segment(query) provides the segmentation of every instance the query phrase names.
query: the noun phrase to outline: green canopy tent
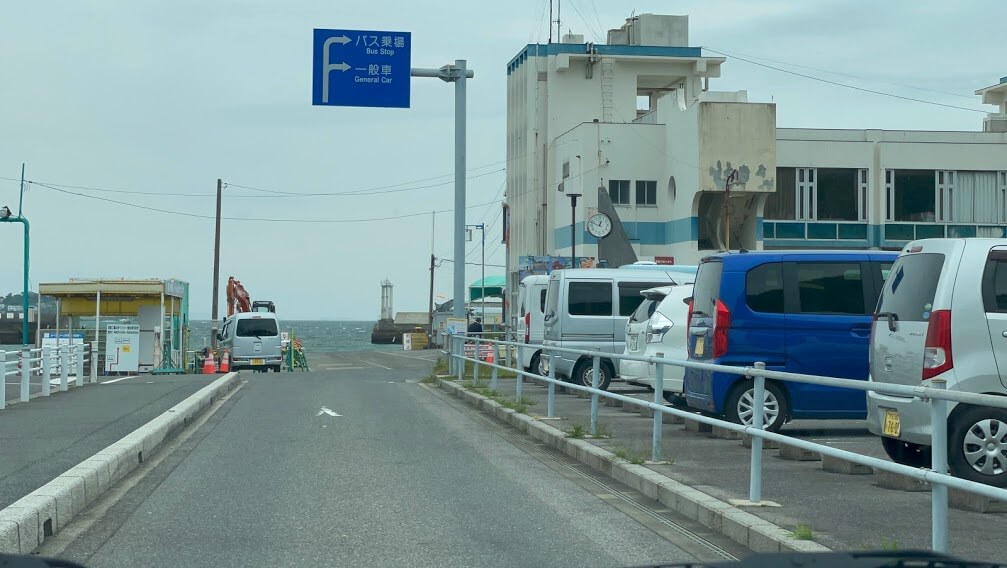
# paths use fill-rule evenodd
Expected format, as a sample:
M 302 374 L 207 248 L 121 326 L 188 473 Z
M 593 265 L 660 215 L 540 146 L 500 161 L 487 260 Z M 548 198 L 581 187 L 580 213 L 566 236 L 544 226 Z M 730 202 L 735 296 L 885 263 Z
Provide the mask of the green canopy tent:
M 484 289 L 486 297 L 502 297 L 506 283 L 506 276 L 489 276 L 484 279 L 478 280 L 469 285 L 469 301 L 474 301 L 482 298 Z

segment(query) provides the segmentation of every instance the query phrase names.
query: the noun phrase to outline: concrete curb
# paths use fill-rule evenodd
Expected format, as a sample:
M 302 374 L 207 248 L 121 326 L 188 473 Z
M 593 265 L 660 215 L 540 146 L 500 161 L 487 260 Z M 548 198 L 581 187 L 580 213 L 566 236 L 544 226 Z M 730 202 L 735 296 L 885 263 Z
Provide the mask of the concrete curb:
M 233 372 L 222 376 L 154 419 L 46 484 L 0 511 L 0 553 L 28 554 L 34 551 L 46 538 L 55 534 L 114 484 L 138 466 L 153 450 L 209 407 L 212 403 L 232 389 L 238 382 L 238 374 Z
M 438 387 L 529 435 L 563 452 L 573 458 L 625 484 L 651 498 L 757 552 L 821 552 L 831 550 L 815 542 L 795 539 L 790 531 L 700 491 L 651 470 L 644 466 L 632 464 L 585 440 L 568 438 L 565 432 L 528 415 L 519 414 L 454 382 L 441 380 Z

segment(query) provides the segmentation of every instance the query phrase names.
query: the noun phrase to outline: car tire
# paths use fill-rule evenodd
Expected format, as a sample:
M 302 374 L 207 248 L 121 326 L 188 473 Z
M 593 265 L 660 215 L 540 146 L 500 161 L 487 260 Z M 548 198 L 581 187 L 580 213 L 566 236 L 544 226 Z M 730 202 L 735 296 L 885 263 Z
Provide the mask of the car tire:
M 689 410 L 688 404 L 686 399 L 683 394 L 678 393 L 664 392 L 663 396 L 666 401 L 674 407 Z
M 899 464 L 917 468 L 930 467 L 932 463 L 932 454 L 930 446 L 916 444 L 892 438 L 882 437 L 882 446 L 886 453 L 892 461 Z
M 1007 409 L 973 406 L 955 415 L 948 432 L 949 467 L 954 476 L 998 487 L 1007 487 Z
M 578 362 L 574 369 L 571 382 L 585 386 L 592 386 L 593 361 L 589 358 Z M 599 390 L 607 390 L 611 383 L 613 373 L 610 367 L 602 361 L 599 368 Z
M 725 416 L 728 421 L 748 426 L 752 425 L 754 389 L 752 381 L 739 381 L 732 389 L 729 394 L 725 405 Z M 789 410 L 786 396 L 780 387 L 773 382 L 767 381 L 765 385 L 765 393 L 764 410 L 768 423 L 767 429 L 771 432 L 777 432 L 785 424 Z
M 527 371 L 542 376 L 541 360 L 541 352 L 536 352 L 532 357 Z
M 281 367 L 280 365 L 276 365 L 272 367 L 272 370 L 277 373 L 280 373 L 281 371 Z

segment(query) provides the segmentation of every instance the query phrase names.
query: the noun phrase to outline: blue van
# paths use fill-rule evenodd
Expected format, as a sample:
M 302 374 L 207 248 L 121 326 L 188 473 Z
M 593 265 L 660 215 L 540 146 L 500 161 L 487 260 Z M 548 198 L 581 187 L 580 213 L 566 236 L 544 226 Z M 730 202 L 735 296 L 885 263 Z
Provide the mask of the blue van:
M 691 361 L 746 367 L 760 361 L 770 370 L 867 380 L 871 319 L 885 278 L 899 253 L 876 251 L 762 251 L 717 254 L 704 258 L 699 265 L 688 320 L 688 354 Z M 766 381 L 764 408 L 769 430 L 776 431 L 790 419 L 861 419 L 866 417 L 865 394 L 861 391 L 792 382 Z M 733 422 L 751 425 L 754 407 L 752 382 L 739 375 L 687 368 L 683 385 L 688 406 L 722 416 Z

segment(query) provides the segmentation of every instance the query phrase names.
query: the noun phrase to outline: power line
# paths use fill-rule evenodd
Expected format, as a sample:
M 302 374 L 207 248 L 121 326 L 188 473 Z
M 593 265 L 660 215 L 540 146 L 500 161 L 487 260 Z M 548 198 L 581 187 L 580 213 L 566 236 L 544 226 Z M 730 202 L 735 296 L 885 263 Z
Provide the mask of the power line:
M 756 56 L 749 54 L 740 54 L 745 57 L 777 63 L 794 67 L 812 70 L 830 74 L 868 81 L 916 90 L 975 100 L 975 96 L 951 92 L 899 83 L 843 72 L 799 64 L 760 56 Z M 704 48 L 710 52 L 720 53 L 711 48 Z
M 601 42 L 601 35 L 594 26 L 581 12 L 573 0 L 569 0 L 569 3 L 585 25 L 587 29 L 594 37 L 597 42 Z
M 292 218 L 264 218 L 242 217 L 221 217 L 225 220 L 238 221 L 248 221 L 282 223 L 340 224 L 395 220 L 429 215 L 432 211 L 428 211 L 384 217 L 349 219 L 314 219 Z M 214 215 L 205 215 L 147 206 L 96 196 L 75 192 L 65 189 L 33 181 L 34 184 L 57 192 L 138 209 L 175 215 L 203 219 L 214 219 Z M 465 209 L 473 209 L 493 204 L 495 202 L 491 201 L 469 206 Z M 434 213 L 442 213 L 454 211 L 453 209 L 434 210 Z
M 786 69 L 740 57 L 706 47 L 702 47 L 708 51 L 755 65 L 788 74 L 862 92 L 893 98 L 936 106 L 985 114 L 988 113 L 983 110 L 965 107 L 921 99 L 860 87 Z

